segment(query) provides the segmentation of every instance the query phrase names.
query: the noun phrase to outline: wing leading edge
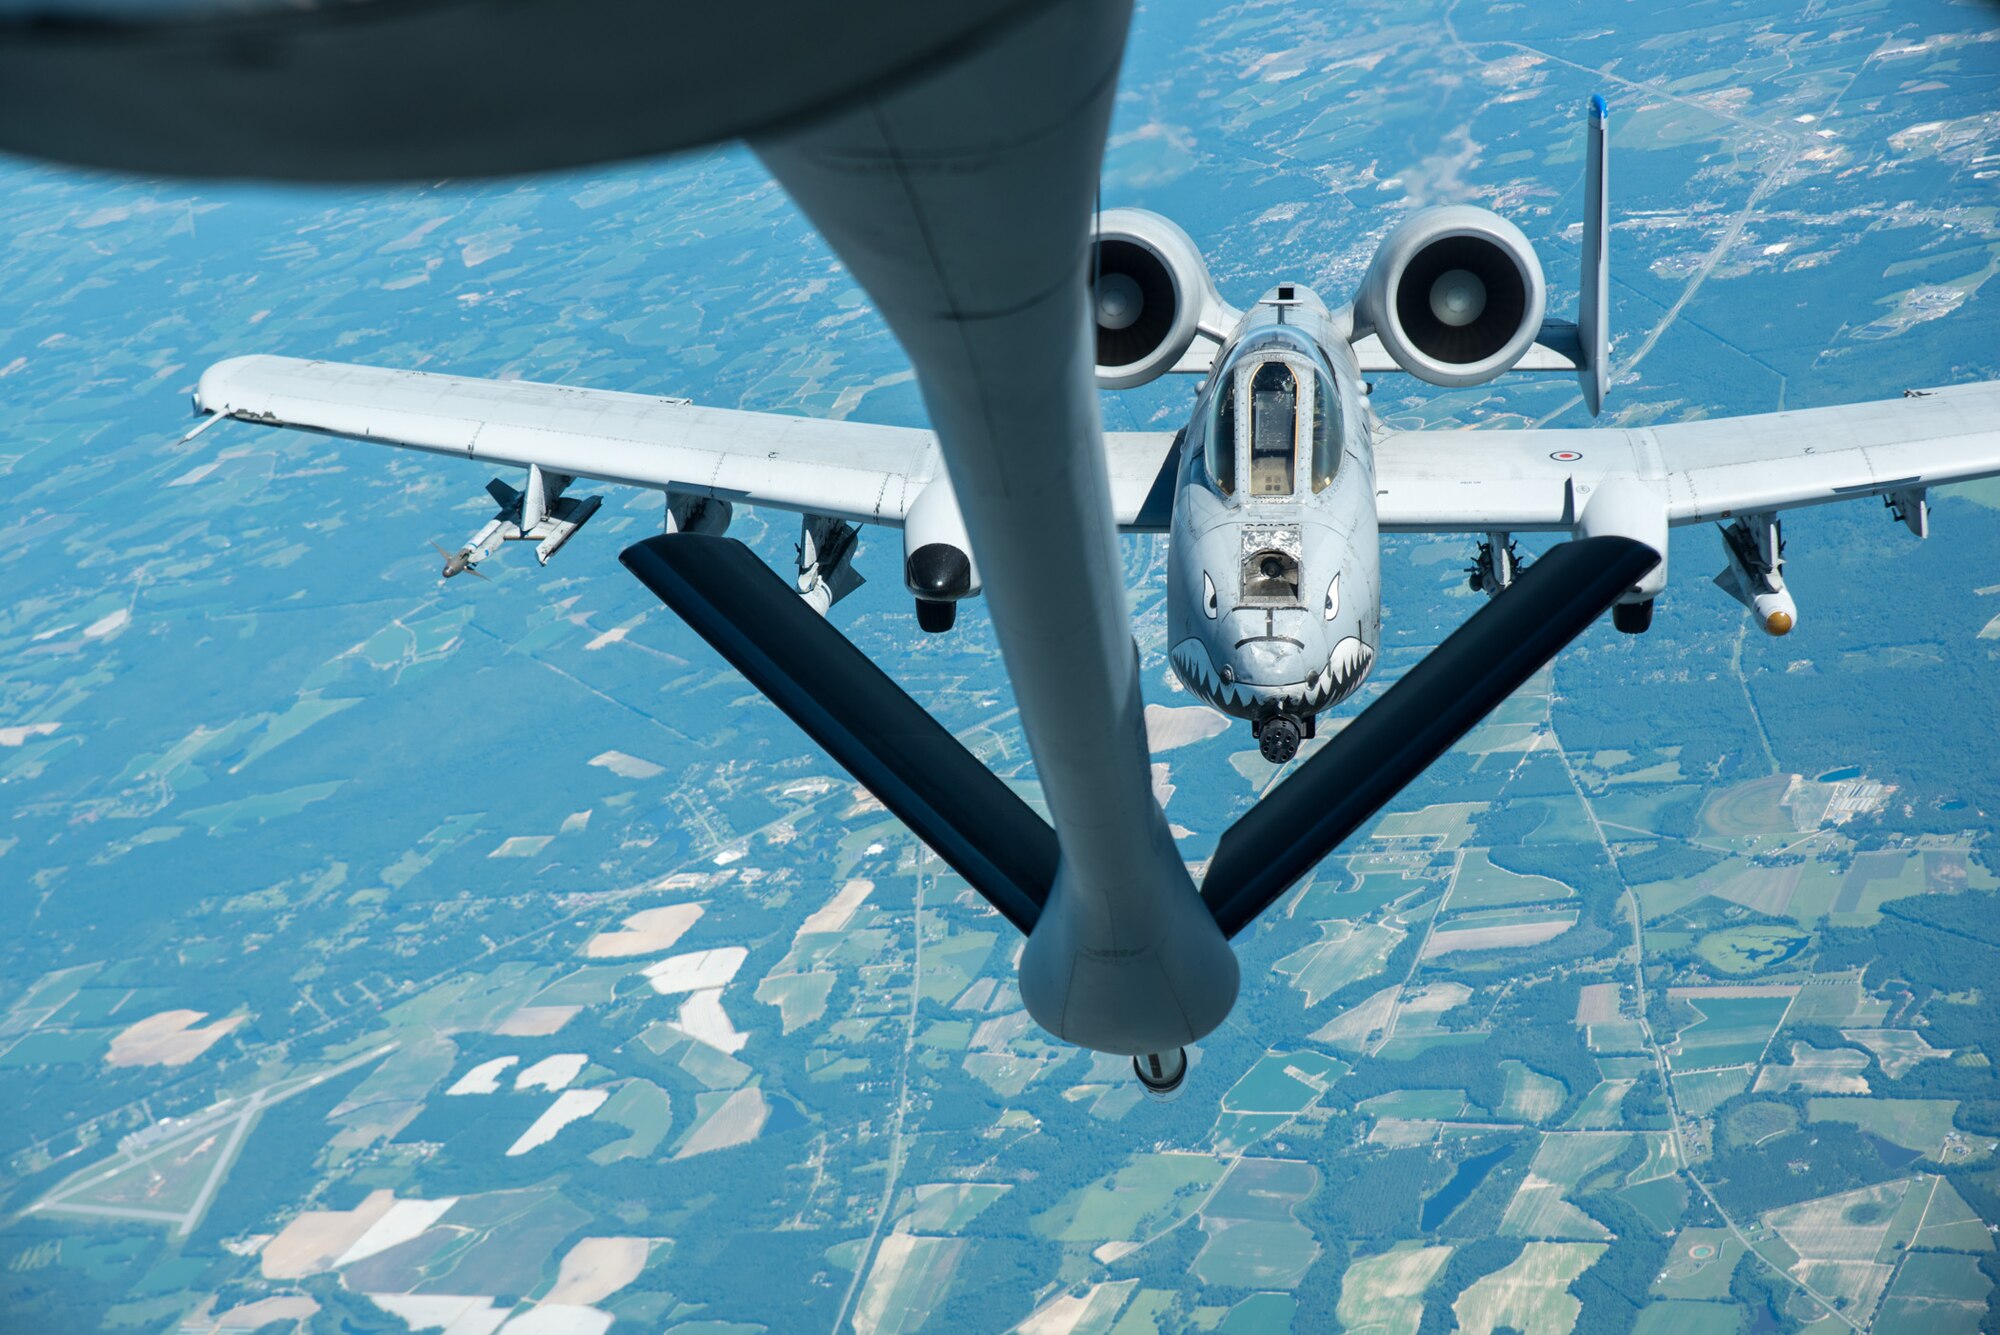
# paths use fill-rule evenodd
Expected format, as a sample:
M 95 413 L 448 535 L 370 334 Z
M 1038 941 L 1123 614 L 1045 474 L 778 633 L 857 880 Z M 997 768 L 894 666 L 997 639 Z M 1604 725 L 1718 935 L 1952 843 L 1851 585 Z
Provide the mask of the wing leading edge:
M 1575 526 L 1582 497 L 1609 478 L 1632 477 L 1652 485 L 1664 499 L 1670 524 L 1689 524 L 1873 495 L 1885 496 L 2000 474 L 2000 381 L 1914 391 L 1893 400 L 1630 429 L 1587 429 L 1383 432 L 1377 442 L 1378 513 L 1384 530 L 1427 532 L 1567 530 Z
M 895 527 L 942 468 L 932 432 L 919 429 L 699 406 L 682 399 L 517 380 L 495 380 L 259 354 L 216 363 L 202 375 L 194 398 L 196 411 L 255 423 L 634 486 L 679 492 Z M 1115 519 L 1127 532 L 1165 531 L 1176 435 L 1153 432 L 1106 434 Z

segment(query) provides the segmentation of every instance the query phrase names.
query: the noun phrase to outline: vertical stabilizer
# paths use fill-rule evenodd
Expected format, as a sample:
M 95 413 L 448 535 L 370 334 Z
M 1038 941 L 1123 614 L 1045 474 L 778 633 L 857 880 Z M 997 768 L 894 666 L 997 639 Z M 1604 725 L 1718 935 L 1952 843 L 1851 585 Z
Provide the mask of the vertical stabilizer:
M 1601 94 L 1593 94 L 1589 101 L 1585 163 L 1585 212 L 1583 226 L 1578 331 L 1582 356 L 1578 372 L 1584 403 L 1593 417 L 1599 414 L 1608 388 L 1608 183 L 1607 106 Z

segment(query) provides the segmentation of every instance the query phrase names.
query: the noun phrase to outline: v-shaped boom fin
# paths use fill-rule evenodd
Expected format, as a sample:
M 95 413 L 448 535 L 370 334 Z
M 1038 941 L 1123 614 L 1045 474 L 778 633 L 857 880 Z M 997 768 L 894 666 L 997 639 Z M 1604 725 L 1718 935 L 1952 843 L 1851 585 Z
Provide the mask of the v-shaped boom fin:
M 620 560 L 649 588 L 1025 934 L 1033 929 L 1055 877 L 1059 847 L 1048 824 L 745 546 L 734 539 L 687 533 L 652 538 L 626 549 Z M 1603 537 L 1565 541 L 1533 564 L 1221 837 L 1201 894 L 1224 934 L 1234 937 L 1632 587 L 1660 558 L 1652 548 L 1629 538 Z
M 1056 835 L 1047 823 L 739 540 L 684 533 L 651 538 L 623 551 L 622 563 L 1024 934 L 1032 930 L 1054 881 L 1058 857 Z
M 1613 604 L 1661 559 L 1656 551 L 1630 538 L 1602 537 L 1563 542 L 1528 568 L 1222 835 L 1204 880 L 1202 896 L 1226 936 L 1234 937 Z

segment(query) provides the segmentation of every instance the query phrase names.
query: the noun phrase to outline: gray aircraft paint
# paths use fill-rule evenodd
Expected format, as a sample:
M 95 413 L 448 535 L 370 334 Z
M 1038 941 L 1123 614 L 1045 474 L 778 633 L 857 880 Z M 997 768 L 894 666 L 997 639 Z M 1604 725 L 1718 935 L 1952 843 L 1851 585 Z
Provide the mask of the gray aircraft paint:
M 1374 500 L 1375 474 L 1367 411 L 1342 318 L 1330 315 L 1316 294 L 1301 286 L 1275 287 L 1250 309 L 1222 348 L 1192 411 L 1179 466 L 1168 568 L 1169 661 L 1181 682 L 1198 698 L 1235 717 L 1257 721 L 1281 713 L 1303 720 L 1354 695 L 1378 656 L 1380 629 L 1380 556 Z M 1276 493 L 1258 491 L 1252 454 L 1255 423 L 1249 386 L 1266 366 L 1282 367 L 1298 388 L 1292 427 L 1291 485 Z M 1329 483 L 1317 489 L 1311 422 L 1323 412 L 1337 466 Z M 1291 596 L 1270 592 L 1257 562 L 1271 551 L 1297 563 Z M 1210 462 L 1217 447 L 1233 455 L 1234 487 L 1224 495 Z M 1217 441 L 1222 403 L 1234 395 L 1233 440 Z

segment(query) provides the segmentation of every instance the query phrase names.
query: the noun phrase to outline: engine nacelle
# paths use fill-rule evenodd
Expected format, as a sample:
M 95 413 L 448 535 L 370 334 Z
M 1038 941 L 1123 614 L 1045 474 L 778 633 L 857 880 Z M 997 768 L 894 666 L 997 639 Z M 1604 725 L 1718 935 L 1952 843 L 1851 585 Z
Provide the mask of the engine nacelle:
M 1134 208 L 1116 208 L 1099 213 L 1089 276 L 1095 325 L 1096 379 L 1101 389 L 1124 389 L 1143 385 L 1172 370 L 1190 348 L 1206 322 L 1217 340 L 1228 330 L 1216 327 L 1228 309 L 1219 297 L 1198 249 L 1184 230 L 1162 215 Z
M 1376 333 L 1386 351 L 1403 370 L 1435 386 L 1460 387 L 1484 383 L 1513 368 L 1534 343 L 1542 325 L 1546 303 L 1545 277 L 1532 245 L 1516 226 L 1491 211 L 1466 204 L 1425 208 L 1410 216 L 1384 240 L 1374 256 L 1355 304 L 1355 337 Z

